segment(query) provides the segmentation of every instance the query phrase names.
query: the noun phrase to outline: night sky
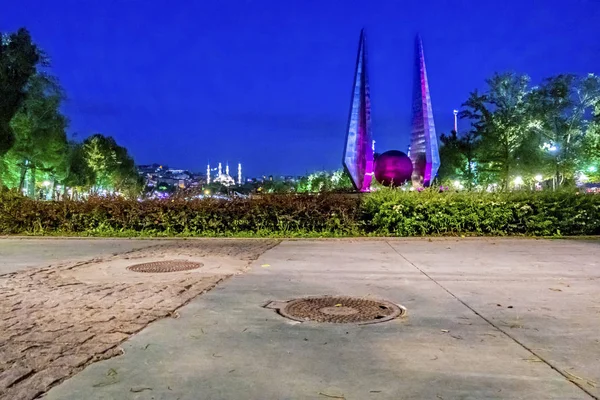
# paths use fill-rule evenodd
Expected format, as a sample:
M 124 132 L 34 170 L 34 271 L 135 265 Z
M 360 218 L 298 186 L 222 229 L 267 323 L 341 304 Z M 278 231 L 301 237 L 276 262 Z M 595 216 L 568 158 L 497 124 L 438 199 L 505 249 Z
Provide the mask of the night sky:
M 69 98 L 64 110 L 71 121 L 69 131 L 80 139 L 97 132 L 114 136 L 119 143 L 127 147 L 139 164 L 156 162 L 203 172 L 207 162 L 243 162 L 245 175 L 296 174 L 340 167 L 346 128 L 359 33 L 363 26 L 367 31 L 374 131 L 378 151 L 395 149 L 406 151 L 409 135 L 415 34 L 422 34 L 438 135 L 452 129 L 454 108 L 459 108 L 472 89 L 484 87 L 484 80 L 498 70 L 528 73 L 535 82 L 557 73 L 600 73 L 600 0 L 409 1 L 387 0 L 203 0 L 191 1 L 117 0 L 6 0 L 0 8 L 0 31 L 13 31 L 22 26 L 29 29 L 35 41 L 51 58 L 53 72 L 60 80 Z

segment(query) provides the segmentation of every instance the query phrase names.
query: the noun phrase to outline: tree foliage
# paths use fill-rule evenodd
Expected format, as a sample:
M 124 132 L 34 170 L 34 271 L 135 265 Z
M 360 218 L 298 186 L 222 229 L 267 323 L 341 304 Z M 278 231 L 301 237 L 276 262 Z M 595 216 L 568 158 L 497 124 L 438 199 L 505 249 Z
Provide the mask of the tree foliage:
M 31 77 L 36 74 L 36 66 L 42 59 L 39 49 L 33 42 L 28 31 L 22 28 L 15 33 L 7 34 L 0 31 L 0 156 L 4 155 L 13 145 L 15 140 L 15 135 L 11 127 L 10 122 L 19 109 L 26 96 L 25 88 Z
M 559 75 L 545 80 L 537 87 L 529 87 L 529 77 L 512 73 L 496 74 L 486 81 L 488 87 L 481 93 L 474 90 L 463 105 L 464 109 L 459 116 L 471 122 L 471 129 L 464 135 L 441 135 L 441 167 L 439 175 L 442 180 L 455 179 L 464 182 L 467 188 L 477 187 L 485 188 L 494 183 L 504 190 L 523 184 L 533 187 L 533 183 L 540 180 L 551 182 L 554 187 L 571 185 L 583 177 L 590 178 L 600 167 L 598 163 L 598 105 L 600 101 L 600 79 L 596 76 Z
M 119 146 L 112 137 L 96 134 L 89 137 L 83 142 L 82 151 L 88 167 L 92 174 L 93 179 L 92 191 L 96 193 L 104 191 L 113 192 L 117 192 L 141 190 L 141 185 L 140 178 L 136 171 L 133 159 L 129 155 L 126 148 Z

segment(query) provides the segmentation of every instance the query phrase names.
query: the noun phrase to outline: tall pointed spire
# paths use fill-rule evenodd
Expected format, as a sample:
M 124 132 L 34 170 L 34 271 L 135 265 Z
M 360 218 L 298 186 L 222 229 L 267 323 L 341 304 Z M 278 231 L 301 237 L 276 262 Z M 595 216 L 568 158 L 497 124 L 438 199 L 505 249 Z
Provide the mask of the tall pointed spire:
M 429 186 L 436 175 L 440 165 L 438 143 L 433 116 L 422 42 L 420 36 L 416 36 L 416 44 L 415 71 L 414 81 L 413 104 L 412 133 L 411 138 L 410 157 L 413 163 L 413 175 L 412 179 L 415 186 Z
M 346 145 L 344 150 L 343 163 L 346 170 L 350 176 L 356 190 L 365 191 L 369 192 L 373 173 L 373 159 L 371 117 L 369 84 L 368 79 L 366 41 L 365 34 L 363 29 L 360 36 L 353 89 L 348 127 L 346 135 Z

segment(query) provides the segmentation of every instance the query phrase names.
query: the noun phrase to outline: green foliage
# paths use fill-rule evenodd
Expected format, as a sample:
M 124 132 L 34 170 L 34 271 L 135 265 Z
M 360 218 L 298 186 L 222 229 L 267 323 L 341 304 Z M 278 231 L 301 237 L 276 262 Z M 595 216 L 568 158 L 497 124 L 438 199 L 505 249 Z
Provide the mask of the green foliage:
M 32 196 L 35 185 L 36 174 L 40 173 L 52 177 L 52 181 L 64 179 L 67 172 L 67 160 L 65 156 L 67 152 L 67 142 L 65 129 L 67 124 L 66 118 L 62 115 L 59 109 L 64 96 L 58 83 L 52 78 L 38 73 L 29 79 L 26 90 L 26 96 L 19 110 L 12 120 L 11 124 L 16 138 L 13 148 L 9 151 L 8 156 L 17 162 L 11 166 L 20 170 L 19 189 L 24 187 L 26 177 L 29 171 L 31 183 L 28 187 Z
M 300 193 L 337 192 L 349 192 L 354 191 L 350 176 L 343 170 L 341 169 L 333 172 L 329 172 L 323 171 L 314 173 L 302 178 L 297 184 L 296 191 Z
M 124 147 L 119 146 L 113 138 L 96 134 L 89 137 L 83 142 L 82 149 L 83 157 L 87 164 L 86 174 L 91 171 L 93 185 L 91 190 L 96 193 L 103 192 L 127 192 L 131 194 L 140 193 L 142 187 L 142 183 L 135 168 L 134 162 Z
M 600 196 L 563 192 L 470 193 L 406 192 L 399 190 L 385 189 L 361 196 L 348 194 L 288 195 L 264 195 L 257 198 L 228 200 L 206 199 L 189 201 L 181 199 L 135 201 L 122 198 L 108 198 L 92 197 L 85 201 L 36 201 L 5 190 L 0 193 L 0 234 L 50 234 L 115 236 L 124 235 L 175 236 L 362 236 L 489 235 L 531 235 L 544 236 L 567 235 L 600 235 Z
M 13 145 L 15 141 L 15 135 L 11 127 L 10 122 L 21 106 L 25 98 L 25 93 L 24 89 L 29 80 L 36 72 L 36 66 L 42 59 L 39 49 L 32 42 L 29 32 L 22 28 L 15 33 L 7 34 L 0 32 L 0 156 L 4 155 Z
M 597 114 L 600 101 L 600 78 L 592 74 L 582 77 L 571 75 L 559 75 L 545 80 L 540 86 L 531 88 L 527 76 L 508 73 L 495 75 L 487 81 L 487 90 L 482 93 L 474 91 L 463 105 L 465 109 L 461 113 L 461 117 L 470 120 L 472 129 L 464 136 L 442 135 L 440 179 L 445 180 L 455 179 L 464 182 L 466 188 L 485 187 L 492 183 L 499 183 L 504 190 L 514 187 L 514 179 L 519 176 L 526 182 L 533 182 L 541 176 L 544 181 L 552 179 L 555 186 L 571 187 L 583 175 L 588 178 L 598 168 L 598 129 Z M 595 109 L 596 119 L 588 119 Z M 474 170 L 467 169 L 468 165 L 476 165 Z M 465 160 L 473 160 L 473 164 Z

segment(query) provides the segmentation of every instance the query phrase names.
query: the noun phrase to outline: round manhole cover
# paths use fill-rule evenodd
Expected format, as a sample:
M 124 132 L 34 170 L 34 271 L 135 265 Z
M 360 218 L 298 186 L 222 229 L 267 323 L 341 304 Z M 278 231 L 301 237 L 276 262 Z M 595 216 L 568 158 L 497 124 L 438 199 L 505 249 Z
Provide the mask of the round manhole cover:
M 387 301 L 343 296 L 321 296 L 319 297 L 308 297 L 296 299 L 282 303 L 276 302 L 270 303 L 267 307 L 272 308 L 276 308 L 281 315 L 290 319 L 298 321 L 309 321 L 335 323 L 345 323 L 368 324 L 384 322 L 399 317 L 405 313 L 405 309 L 397 305 Z
M 179 272 L 191 270 L 200 268 L 202 265 L 202 263 L 194 262 L 183 260 L 171 260 L 167 261 L 162 261 L 143 263 L 134 265 L 127 267 L 127 269 L 134 272 L 153 273 L 158 273 Z

